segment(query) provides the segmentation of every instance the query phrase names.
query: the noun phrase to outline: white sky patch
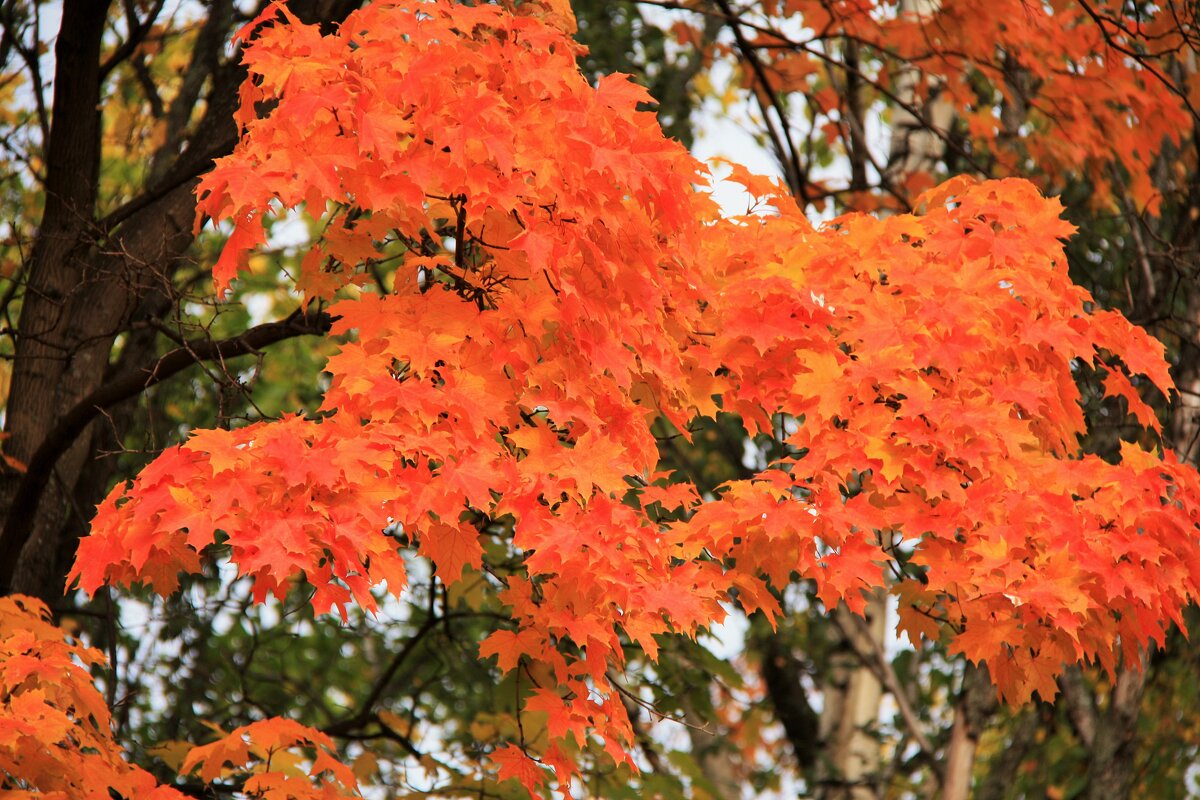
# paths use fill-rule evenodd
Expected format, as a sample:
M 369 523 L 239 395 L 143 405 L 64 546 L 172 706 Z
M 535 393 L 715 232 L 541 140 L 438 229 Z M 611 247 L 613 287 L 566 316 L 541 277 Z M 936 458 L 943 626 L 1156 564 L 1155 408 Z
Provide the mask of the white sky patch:
M 722 604 L 728 614 L 724 621 L 709 626 L 710 636 L 703 640 L 704 646 L 717 657 L 727 661 L 744 652 L 746 636 L 749 630 L 750 623 L 746 616 L 728 604 Z

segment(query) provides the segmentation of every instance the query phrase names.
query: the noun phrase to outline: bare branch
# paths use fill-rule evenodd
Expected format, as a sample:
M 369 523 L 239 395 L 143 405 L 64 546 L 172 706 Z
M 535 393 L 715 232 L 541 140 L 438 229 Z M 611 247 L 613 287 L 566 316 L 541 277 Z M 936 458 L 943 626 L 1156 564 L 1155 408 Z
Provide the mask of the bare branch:
M 302 335 L 320 335 L 328 332 L 333 319 L 323 312 L 302 313 L 298 310 L 285 320 L 259 325 L 238 336 L 219 341 L 208 340 L 188 344 L 168 352 L 148 366 L 128 370 L 100 386 L 63 415 L 34 452 L 16 492 L 0 537 L 0 597 L 9 592 L 20 552 L 33 530 L 33 522 L 41 498 L 58 459 L 102 411 L 137 395 L 197 363 L 212 360 L 222 360 L 259 352 L 262 347 Z

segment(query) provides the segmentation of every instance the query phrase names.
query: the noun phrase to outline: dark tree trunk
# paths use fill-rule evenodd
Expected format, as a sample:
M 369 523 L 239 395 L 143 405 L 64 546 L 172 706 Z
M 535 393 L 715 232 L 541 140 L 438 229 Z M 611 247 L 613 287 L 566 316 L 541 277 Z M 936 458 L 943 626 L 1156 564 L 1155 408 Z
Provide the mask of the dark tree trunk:
M 94 220 L 100 155 L 101 42 L 110 3 L 93 0 L 67 0 L 63 7 L 62 23 L 56 46 L 56 75 L 50 136 L 47 148 L 45 209 L 27 270 L 28 281 L 18 325 L 12 383 L 5 421 L 7 455 L 27 464 L 71 393 L 86 382 L 88 356 L 81 356 L 74 332 L 86 321 L 69 318 L 94 275 L 88 268 L 95 240 Z M 0 544 L 0 564 L 16 564 L 10 589 L 51 600 L 63 593 L 51 577 L 58 548 L 50 529 L 62 523 L 60 513 L 26 523 L 20 539 L 5 537 Z M 82 461 L 86 451 L 82 441 L 71 448 L 58 473 L 52 491 L 60 506 L 64 495 L 61 489 Z M 8 472 L 0 489 L 0 507 L 7 509 L 23 476 Z M 22 548 L 26 542 L 39 542 L 27 552 Z
M 61 598 L 75 540 L 90 519 L 96 492 L 111 480 L 111 467 L 94 464 L 98 409 L 91 399 L 107 395 L 110 404 L 129 396 L 103 392 L 117 335 L 138 336 L 138 346 L 126 348 L 125 360 L 155 350 L 143 326 L 173 309 L 175 274 L 192 246 L 196 182 L 216 158 L 231 151 L 238 136 L 232 117 L 244 72 L 238 56 L 223 60 L 220 55 L 235 18 L 229 0 L 212 4 L 175 103 L 163 111 L 168 139 L 152 160 L 149 181 L 142 194 L 102 219 L 97 213 L 105 74 L 115 66 L 102 60 L 102 41 L 111 0 L 65 0 L 56 48 L 55 85 L 46 155 L 45 208 L 25 269 L 26 281 L 15 339 L 12 382 L 4 422 L 4 451 L 9 465 L 0 477 L 0 593 L 17 592 L 37 596 L 54 606 Z M 292 4 L 299 18 L 308 21 L 340 20 L 358 4 L 344 0 L 312 0 Z M 322 326 L 305 317 L 257 337 L 263 343 L 319 330 Z M 204 116 L 187 129 L 198 101 L 204 100 Z M 118 48 L 118 54 L 126 57 L 136 48 Z M 212 353 L 238 351 L 235 345 Z M 88 422 L 64 427 L 63 421 Z M 147 373 L 147 385 L 158 380 Z

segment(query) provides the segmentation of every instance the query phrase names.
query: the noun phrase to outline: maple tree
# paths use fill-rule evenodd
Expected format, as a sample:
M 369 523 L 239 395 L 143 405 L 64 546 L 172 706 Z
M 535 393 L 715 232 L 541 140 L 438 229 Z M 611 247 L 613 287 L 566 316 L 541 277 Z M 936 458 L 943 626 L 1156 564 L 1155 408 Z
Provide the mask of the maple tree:
M 669 633 L 693 634 L 725 617 L 722 601 L 776 615 L 776 590 L 798 577 L 815 582 L 822 601 L 862 609 L 863 590 L 892 583 L 910 636 L 947 637 L 953 650 L 985 664 L 1008 701 L 1053 696 L 1064 663 L 1091 659 L 1109 670 L 1164 633 L 1196 591 L 1194 473 L 1154 447 L 1159 424 L 1130 381 L 1172 390 L 1160 346 L 1117 314 L 1101 311 L 1067 278 L 1060 207 L 1023 182 L 955 182 L 916 198 L 919 216 L 845 217 L 815 229 L 780 187 L 736 169 L 731 176 L 766 213 L 724 218 L 699 184 L 717 180 L 635 107 L 649 96 L 617 76 L 590 87 L 578 74 L 565 4 L 534 5 L 518 17 L 496 8 L 404 3 L 371 5 L 328 34 L 273 5 L 243 32 L 252 79 L 242 86 L 241 144 L 200 183 L 200 212 L 232 230 L 213 275 L 223 289 L 265 241 L 264 220 L 282 208 L 303 208 L 322 232 L 298 266 L 297 287 L 335 318 L 340 350 L 327 363 L 332 380 L 317 414 L 194 434 L 108 496 L 72 574 L 89 593 L 106 583 L 142 582 L 165 594 L 222 552 L 263 599 L 304 581 L 317 612 L 378 607 L 378 586 L 398 596 L 406 586 L 406 545 L 431 559 L 443 584 L 476 579 L 507 609 L 479 649 L 515 681 L 517 729 L 499 737 L 481 770 L 538 790 L 553 771 L 562 786 L 589 760 L 635 764 L 620 671 L 640 652 L 653 661 Z M 287 721 L 259 721 L 193 751 L 178 767 L 210 780 L 248 769 L 245 792 L 290 794 L 353 792 L 357 776 L 333 760 L 331 740 Z M 662 439 L 688 439 L 700 418 L 734 414 L 752 434 L 778 435 L 780 455 L 765 471 L 704 493 L 659 471 Z M 1082 451 L 1079 376 L 1101 374 L 1106 396 L 1122 399 L 1152 452 L 1126 441 L 1119 464 Z M 97 771 L 94 791 L 129 788 Z M 51 698 L 51 708 L 77 715 L 79 700 Z M 369 289 L 381 264 L 393 267 L 377 294 Z
M 1035 7 L 1017 0 L 991 3 L 984 9 L 966 0 L 906 0 L 896 3 L 824 3 L 813 0 L 773 1 L 738 7 L 722 1 L 710 4 L 649 1 L 649 5 L 695 12 L 672 22 L 680 43 L 705 43 L 713 56 L 737 59 L 734 83 L 726 92 L 743 92 L 762 110 L 758 122 L 792 194 L 809 202 L 836 200 L 855 209 L 910 208 L 912 199 L 942 176 L 963 172 L 984 176 L 1028 175 L 1043 184 L 1060 187 L 1071 177 L 1088 181 L 1094 204 L 1107 205 L 1126 192 L 1139 211 L 1156 212 L 1165 195 L 1187 191 L 1187 159 L 1176 159 L 1155 184 L 1163 146 L 1182 146 L 1196 112 L 1198 97 L 1190 59 L 1196 48 L 1195 10 L 1170 2 L 1158 10 L 1105 2 L 1054 2 Z M 874 104 L 884 104 L 893 116 L 895 138 L 883 152 L 863 126 Z M 733 32 L 733 40 L 713 41 L 702 29 L 714 17 Z M 848 176 L 817 177 L 836 155 L 848 159 Z
M 1196 135 L 1196 8 L 1172 2 L 1154 6 L 1093 2 L 988 4 L 907 0 L 892 4 L 740 3 L 648 2 L 675 11 L 664 21 L 682 46 L 696 47 L 729 68 L 730 79 L 714 78 L 723 111 L 737 114 L 772 155 L 792 195 L 827 209 L 908 209 L 922 189 L 959 173 L 993 177 L 1021 174 L 1063 198 L 1079 231 L 1067 247 L 1071 274 L 1106 306 L 1119 308 L 1164 340 L 1182 393 L 1170 406 L 1156 401 L 1183 460 L 1193 461 L 1197 362 L 1195 349 Z M 1033 725 L 991 718 L 986 685 L 967 670 L 956 693 L 952 743 L 942 752 L 935 737 L 920 748 L 926 756 L 965 750 L 968 765 L 980 734 L 998 755 L 975 767 L 981 797 L 1001 797 L 1007 791 L 1081 793 L 1094 798 L 1125 796 L 1133 786 L 1145 798 L 1165 795 L 1148 787 L 1147 773 L 1162 776 L 1159 754 L 1172 747 L 1148 707 L 1139 714 L 1144 680 L 1177 673 L 1168 661 L 1191 662 L 1187 646 L 1156 654 L 1146 672 L 1133 665 L 1119 670 L 1115 688 L 1093 674 L 1068 671 L 1069 690 L 1057 708 L 1024 715 Z M 811 673 L 822 705 L 819 724 L 791 680 L 770 684 L 767 696 L 780 717 L 797 717 L 787 736 L 800 763 L 813 753 L 809 740 L 817 736 L 834 763 L 809 772 L 866 784 L 821 790 L 836 798 L 872 797 L 895 783 L 888 748 L 938 734 L 941 723 L 921 710 L 940 695 L 939 647 L 923 647 L 916 658 L 878 666 L 871 651 L 886 644 L 885 624 L 860 641 L 851 619 L 834 617 L 828 628 L 848 653 L 854 675 L 809 653 L 826 649 L 823 633 L 808 620 L 768 642 L 770 658 Z M 1095 390 L 1086 394 L 1090 447 L 1115 455 L 1118 440 L 1133 434 Z M 899 684 L 923 699 L 890 734 L 878 735 L 889 716 L 879 701 Z M 1013 773 L 1039 776 L 1014 791 Z M 1188 697 L 1187 688 L 1173 683 L 1165 691 Z M 883 616 L 882 598 L 870 613 Z M 1176 792 L 1186 781 L 1166 782 Z M 714 41 L 713 24 L 724 32 Z

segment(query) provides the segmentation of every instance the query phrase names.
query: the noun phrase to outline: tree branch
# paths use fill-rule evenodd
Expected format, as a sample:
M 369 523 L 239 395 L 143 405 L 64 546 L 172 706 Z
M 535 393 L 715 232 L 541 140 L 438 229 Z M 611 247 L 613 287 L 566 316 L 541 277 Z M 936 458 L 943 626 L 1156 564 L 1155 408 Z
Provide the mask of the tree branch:
M 764 123 L 785 175 L 786 181 L 792 194 L 802 206 L 807 205 L 807 174 L 792 138 L 789 120 L 781 98 L 771 85 L 765 69 L 754 48 L 744 35 L 741 28 L 742 21 L 726 0 L 716 0 L 716 5 L 724 15 L 740 52 L 751 68 L 762 93 L 754 92 L 762 110 Z M 779 128 L 777 132 L 770 118 L 770 109 L 774 109 L 778 118 Z
M 874 674 L 893 697 L 902 720 L 916 745 L 933 763 L 936 749 L 926 734 L 914 709 L 909 696 L 902 686 L 896 673 L 880 643 L 871 635 L 866 622 L 856 614 L 844 615 L 856 629 L 851 631 L 845 629 L 842 615 L 834 614 L 830 618 L 842 631 L 845 639 L 853 648 L 866 667 Z
M 1071 725 L 1083 746 L 1090 750 L 1095 739 L 1099 713 L 1093 696 L 1084 682 L 1082 672 L 1077 664 L 1066 670 L 1057 680 Z
M 53 473 L 55 463 L 95 418 L 104 410 L 140 394 L 150 387 L 175 375 L 194 364 L 212 360 L 223 360 L 257 352 L 263 347 L 301 335 L 320 335 L 328 332 L 333 319 L 321 311 L 304 313 L 298 310 L 286 319 L 256 326 L 235 337 L 218 341 L 208 340 L 186 344 L 165 354 L 148 366 L 127 370 L 100 386 L 61 417 L 34 452 L 16 492 L 0 537 L 0 597 L 9 593 L 20 552 L 33 530 L 33 523 L 41 497 Z

